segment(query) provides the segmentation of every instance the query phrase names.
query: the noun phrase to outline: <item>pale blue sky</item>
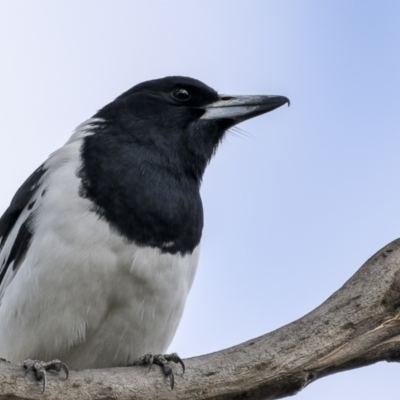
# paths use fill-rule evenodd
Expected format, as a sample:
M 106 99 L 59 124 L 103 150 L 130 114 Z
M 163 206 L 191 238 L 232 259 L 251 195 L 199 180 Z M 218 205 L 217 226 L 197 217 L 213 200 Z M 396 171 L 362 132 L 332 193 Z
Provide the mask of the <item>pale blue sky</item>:
M 21 183 L 51 152 L 64 143 L 76 126 L 129 87 L 144 80 L 171 75 L 184 75 L 197 78 L 224 93 L 241 94 L 281 94 L 289 97 L 293 104 L 240 125 L 248 134 L 239 136 L 228 135 L 206 173 L 202 190 L 205 212 L 205 225 L 200 266 L 180 328 L 171 347 L 185 357 L 219 350 L 260 335 L 300 317 L 318 305 L 343 284 L 369 256 L 390 241 L 400 236 L 400 115 L 398 111 L 400 86 L 400 1 L 315 0 L 214 1 L 42 0 L 0 0 L 1 101 L 0 164 L 1 184 L 0 211 L 4 210 Z M 332 376 L 308 386 L 297 398 L 311 400 L 398 399 L 399 364 L 381 364 Z

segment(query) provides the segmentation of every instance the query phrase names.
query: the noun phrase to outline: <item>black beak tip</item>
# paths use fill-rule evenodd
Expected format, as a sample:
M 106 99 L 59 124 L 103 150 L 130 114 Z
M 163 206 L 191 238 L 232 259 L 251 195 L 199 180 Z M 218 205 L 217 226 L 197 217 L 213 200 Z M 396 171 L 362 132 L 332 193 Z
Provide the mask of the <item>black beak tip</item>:
M 290 100 L 290 99 L 284 96 L 282 96 L 284 99 L 285 100 L 283 104 L 287 103 L 288 107 L 290 107 L 290 103 L 291 105 Z

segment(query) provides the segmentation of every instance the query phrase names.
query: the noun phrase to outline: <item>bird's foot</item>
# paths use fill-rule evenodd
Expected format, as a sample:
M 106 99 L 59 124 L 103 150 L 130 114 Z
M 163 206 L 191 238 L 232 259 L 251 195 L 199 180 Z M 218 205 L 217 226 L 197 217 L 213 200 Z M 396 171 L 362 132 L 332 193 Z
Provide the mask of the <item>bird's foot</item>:
M 27 359 L 21 364 L 26 370 L 25 375 L 31 371 L 35 372 L 36 377 L 38 381 L 43 381 L 43 387 L 42 392 L 44 393 L 46 389 L 47 383 L 47 371 L 53 370 L 57 372 L 64 371 L 66 375 L 66 381 L 69 375 L 69 370 L 66 364 L 58 360 L 54 360 L 47 362 L 36 360 Z
M 133 361 L 129 366 L 144 365 L 148 365 L 150 371 L 153 364 L 161 366 L 165 377 L 169 378 L 170 382 L 171 389 L 175 388 L 174 387 L 174 374 L 169 362 L 179 363 L 183 369 L 183 374 L 185 371 L 185 366 L 181 358 L 176 353 L 168 354 L 163 354 L 153 355 L 150 353 L 148 353 L 143 356 Z

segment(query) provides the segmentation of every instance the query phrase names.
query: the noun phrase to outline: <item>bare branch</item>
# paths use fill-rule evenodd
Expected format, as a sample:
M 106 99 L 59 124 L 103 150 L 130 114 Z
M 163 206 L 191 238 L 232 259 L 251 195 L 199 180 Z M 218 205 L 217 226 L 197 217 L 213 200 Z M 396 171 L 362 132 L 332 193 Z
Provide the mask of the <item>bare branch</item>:
M 29 375 L 25 378 L 21 367 L 0 362 L 0 398 L 27 399 L 186 399 L 276 399 L 294 394 L 316 379 L 334 373 L 368 365 L 380 361 L 400 361 L 400 239 L 397 239 L 372 256 L 344 285 L 320 306 L 302 318 L 271 333 L 222 351 L 185 360 L 187 371 L 182 377 L 176 367 L 176 387 L 173 392 L 156 367 L 149 374 L 145 368 L 137 367 L 71 372 L 69 380 L 65 382 L 57 376 L 49 376 L 48 388 L 45 394 L 41 394 L 40 385 Z

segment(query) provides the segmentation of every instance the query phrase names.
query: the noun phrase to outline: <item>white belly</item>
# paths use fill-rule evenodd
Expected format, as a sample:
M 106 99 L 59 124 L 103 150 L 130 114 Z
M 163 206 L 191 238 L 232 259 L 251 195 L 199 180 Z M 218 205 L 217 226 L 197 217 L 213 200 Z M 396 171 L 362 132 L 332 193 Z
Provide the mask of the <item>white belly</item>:
M 12 362 L 19 362 L 27 358 L 46 360 L 58 358 L 74 369 L 122 366 L 147 352 L 158 353 L 166 351 L 177 329 L 198 264 L 199 246 L 189 256 L 161 254 L 159 250 L 151 248 L 141 248 L 125 242 L 122 237 L 111 231 L 109 225 L 90 210 L 90 202 L 78 196 L 79 179 L 75 178 L 68 181 L 69 188 L 65 187 L 66 179 L 60 179 L 63 174 L 75 176 L 71 168 L 77 167 L 75 162 L 52 172 L 51 190 L 43 198 L 36 230 L 26 257 L 18 272 L 5 290 L 0 307 L 0 356 Z M 63 187 L 56 184 L 64 181 Z
M 184 257 L 160 253 L 158 249 L 142 248 L 126 244 L 117 235 L 107 243 L 93 244 L 83 243 L 80 248 L 73 244 L 61 243 L 54 233 L 45 239 L 45 245 L 33 241 L 30 253 L 37 255 L 37 260 L 28 257 L 7 289 L 0 308 L 0 355 L 10 361 L 19 362 L 27 358 L 46 360 L 60 358 L 72 368 L 98 368 L 124 365 L 147 352 L 160 353 L 165 352 L 174 335 L 180 320 L 197 265 L 198 249 L 191 255 Z M 35 246 L 43 246 L 41 251 L 33 251 Z

